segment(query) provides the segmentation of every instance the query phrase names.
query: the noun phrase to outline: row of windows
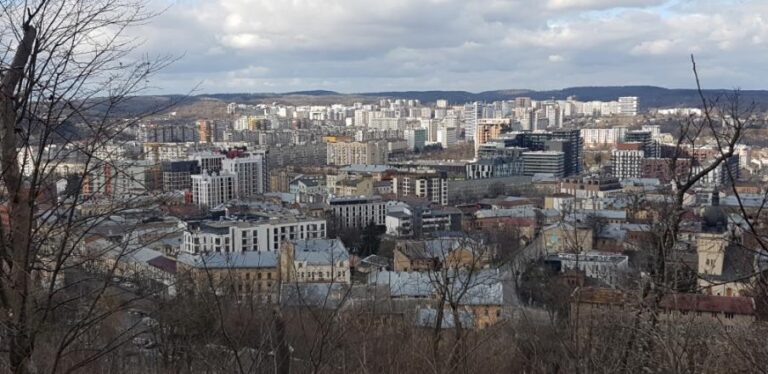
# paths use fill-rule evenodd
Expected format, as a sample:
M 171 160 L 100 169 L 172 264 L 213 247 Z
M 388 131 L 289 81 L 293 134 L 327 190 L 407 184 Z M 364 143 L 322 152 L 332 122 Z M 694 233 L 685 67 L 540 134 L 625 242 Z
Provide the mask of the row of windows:
M 324 272 L 322 272 L 318 271 L 320 272 L 300 272 L 299 275 L 300 278 L 304 278 L 306 277 L 311 279 L 315 279 L 316 275 L 319 280 L 326 278 L 330 279 L 332 274 L 330 271 Z M 338 278 L 346 276 L 346 271 L 337 271 L 336 273 L 336 277 Z

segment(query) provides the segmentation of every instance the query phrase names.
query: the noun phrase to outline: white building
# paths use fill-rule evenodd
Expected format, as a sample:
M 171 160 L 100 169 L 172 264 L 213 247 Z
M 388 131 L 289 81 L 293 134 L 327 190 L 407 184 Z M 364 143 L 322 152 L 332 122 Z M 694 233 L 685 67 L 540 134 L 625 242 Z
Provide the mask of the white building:
M 642 177 L 642 167 L 644 156 L 644 150 L 613 150 L 612 152 L 611 163 L 613 176 L 620 180 L 632 178 L 638 178 Z
M 423 149 L 425 145 L 427 138 L 427 129 L 421 128 L 415 129 L 407 129 L 404 133 L 408 148 L 411 151 L 419 151 Z
M 241 199 L 249 198 L 267 192 L 268 174 L 266 162 L 266 155 L 257 153 L 249 156 L 222 160 L 222 170 L 232 173 L 237 175 L 236 196 Z
M 558 253 L 555 257 L 560 261 L 562 270 L 578 269 L 585 272 L 587 277 L 601 280 L 611 286 L 616 286 L 621 282 L 623 274 L 628 270 L 628 256 L 620 254 L 596 252 L 597 251 L 590 251 L 581 253 Z
M 467 141 L 468 140 L 474 140 L 476 126 L 479 119 L 482 118 L 482 111 L 483 107 L 480 103 L 476 102 L 474 103 L 465 105 L 464 110 L 464 128 Z
M 235 199 L 235 188 L 237 181 L 237 175 L 227 172 L 204 172 L 201 174 L 191 176 L 192 182 L 192 193 L 193 203 L 202 207 L 214 207 Z
M 584 146 L 597 145 L 613 145 L 622 142 L 627 131 L 627 127 L 616 127 L 612 128 L 584 128 L 580 130 L 581 136 L 584 140 Z
M 442 127 L 437 130 L 437 142 L 440 143 L 443 149 L 446 149 L 456 144 L 457 138 L 457 131 L 456 127 Z
M 636 116 L 638 112 L 638 97 L 618 97 L 619 107 L 619 114 L 626 116 Z
M 400 197 L 415 197 L 422 198 L 439 205 L 448 205 L 448 187 L 447 174 L 443 172 L 435 172 L 431 173 L 403 173 L 395 176 L 392 183 L 393 189 L 393 193 Z
M 182 222 L 183 240 L 181 251 L 196 254 L 201 253 L 218 252 L 275 251 L 279 250 L 281 243 L 286 240 L 317 239 L 326 237 L 326 221 L 323 219 L 293 216 L 260 216 L 256 217 L 250 217 L 246 220 L 227 220 L 215 221 L 211 220 L 201 221 Z

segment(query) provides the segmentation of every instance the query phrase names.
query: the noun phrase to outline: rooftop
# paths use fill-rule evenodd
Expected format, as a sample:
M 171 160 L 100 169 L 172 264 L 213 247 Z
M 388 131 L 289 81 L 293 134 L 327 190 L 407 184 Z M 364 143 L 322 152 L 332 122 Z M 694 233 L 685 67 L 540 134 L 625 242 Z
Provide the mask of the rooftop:
M 177 262 L 196 268 L 218 269 L 229 268 L 276 268 L 278 264 L 278 254 L 273 252 L 248 251 L 250 252 L 226 253 L 218 253 L 214 252 L 201 255 L 195 255 L 187 253 L 182 253 L 177 256 Z
M 292 241 L 295 251 L 294 255 L 296 261 L 306 262 L 310 264 L 331 264 L 338 261 L 349 260 L 349 253 L 343 243 L 338 239 L 307 239 L 305 240 L 296 240 Z

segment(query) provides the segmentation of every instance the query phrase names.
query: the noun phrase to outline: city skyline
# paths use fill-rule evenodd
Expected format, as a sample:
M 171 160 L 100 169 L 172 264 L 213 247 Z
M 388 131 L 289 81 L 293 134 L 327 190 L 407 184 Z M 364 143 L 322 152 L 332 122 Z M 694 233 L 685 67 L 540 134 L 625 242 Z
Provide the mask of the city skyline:
M 131 30 L 131 36 L 143 41 L 142 53 L 179 55 L 179 59 L 153 79 L 153 93 L 187 93 L 268 92 L 288 92 L 320 89 L 347 93 L 404 90 L 460 90 L 474 92 L 501 89 L 523 89 L 544 90 L 578 86 L 652 85 L 673 88 L 692 88 L 694 84 L 689 55 L 695 53 L 705 88 L 728 88 L 759 89 L 768 87 L 759 74 L 761 62 L 767 57 L 768 23 L 760 16 L 768 11 L 768 4 L 754 0 L 710 0 L 700 1 L 624 0 L 618 1 L 584 0 L 515 1 L 484 0 L 469 2 L 448 0 L 375 2 L 355 0 L 274 2 L 262 0 L 217 1 L 213 0 L 153 0 L 151 7 L 166 10 L 150 23 Z

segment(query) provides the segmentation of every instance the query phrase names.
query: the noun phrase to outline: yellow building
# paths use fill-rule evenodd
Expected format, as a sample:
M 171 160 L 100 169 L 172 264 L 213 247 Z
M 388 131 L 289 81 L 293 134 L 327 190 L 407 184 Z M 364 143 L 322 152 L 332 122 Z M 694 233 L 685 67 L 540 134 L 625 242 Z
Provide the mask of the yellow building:
M 441 238 L 437 239 L 416 241 L 401 241 L 397 243 L 394 252 L 394 270 L 407 272 L 412 271 L 429 271 L 444 268 L 485 268 L 491 263 L 492 255 L 489 249 L 474 240 L 463 238 Z
M 543 245 L 548 253 L 555 253 L 562 252 L 577 253 L 593 250 L 593 232 L 590 227 L 582 226 L 575 226 L 568 223 L 561 222 L 543 228 L 539 240 L 543 241 Z
M 212 291 L 220 295 L 226 294 L 235 295 L 241 299 L 254 299 L 269 303 L 277 301 L 277 291 L 280 285 L 280 273 L 278 265 L 278 255 L 274 252 L 243 252 L 239 253 L 211 253 L 200 255 L 194 255 L 183 253 L 177 257 L 177 281 L 181 292 L 185 291 L 194 293 Z

